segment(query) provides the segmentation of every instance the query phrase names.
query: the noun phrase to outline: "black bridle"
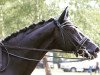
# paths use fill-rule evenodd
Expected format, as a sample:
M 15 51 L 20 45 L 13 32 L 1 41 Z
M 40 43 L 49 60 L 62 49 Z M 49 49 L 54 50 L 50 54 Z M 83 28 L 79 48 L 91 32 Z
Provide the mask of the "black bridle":
M 67 26 L 73 26 L 73 24 L 71 22 L 67 21 L 66 21 L 62 24 L 59 23 L 58 20 L 54 20 L 55 23 L 60 30 L 63 41 L 63 42 L 66 49 L 67 44 L 65 40 L 64 34 L 66 37 L 71 37 L 69 39 L 70 43 L 72 43 L 75 48 L 76 51 L 73 52 L 77 55 L 76 56 L 80 55 L 84 57 L 85 52 L 86 53 L 90 56 L 90 54 L 89 54 L 84 46 L 84 45 L 88 39 L 87 37 L 83 37 L 81 41 L 76 40 L 75 38 L 71 36 L 71 33 L 65 33 L 64 28 L 65 26 L 69 27 Z M 72 39 L 76 41 L 75 42 L 79 43 L 78 44 L 78 45 L 75 44 L 72 40 Z M 81 54 L 80 52 L 81 50 Z M 90 60 L 90 57 L 89 58 Z
M 4 71 L 8 66 L 9 64 L 10 59 L 10 55 L 16 57 L 27 60 L 31 61 L 35 61 L 39 62 L 41 60 L 26 58 L 28 57 L 23 57 L 12 53 L 8 52 L 7 48 L 14 49 L 24 50 L 37 51 L 51 52 L 64 52 L 60 50 L 50 50 L 44 49 L 30 48 L 22 47 L 14 46 L 4 45 L 1 41 L 0 43 L 0 48 L 1 46 L 0 53 L 0 72 Z M 75 52 L 77 56 L 78 54 L 78 53 L 81 49 L 83 51 L 82 54 L 79 54 L 80 55 L 83 55 L 84 58 L 84 53 L 87 52 L 85 48 L 83 50 L 83 46 L 88 39 L 85 37 L 80 41 L 79 46 L 74 45 L 76 44 L 70 39 L 73 39 L 77 42 L 77 40 L 76 40 L 72 37 L 73 38 L 69 39 L 70 41 L 76 49 L 76 52 Z M 56 20 L 54 20 L 55 25 L 60 29 L 61 34 L 65 48 L 66 48 L 67 44 L 65 41 L 64 33 L 65 35 L 63 27 L 66 26 L 70 26 L 72 25 L 68 24 L 70 22 L 67 22 L 67 21 L 62 24 L 61 24 Z M 2 51 L 7 53 L 7 60 L 8 58 L 6 66 L 4 67 L 3 68 L 2 61 Z M 71 36 L 69 34 L 71 33 L 67 33 L 66 36 L 69 37 Z M 66 51 L 70 53 L 72 51 Z M 65 24 L 66 24 L 66 25 L 65 26 Z M 86 60 L 86 59 L 85 58 L 85 60 Z

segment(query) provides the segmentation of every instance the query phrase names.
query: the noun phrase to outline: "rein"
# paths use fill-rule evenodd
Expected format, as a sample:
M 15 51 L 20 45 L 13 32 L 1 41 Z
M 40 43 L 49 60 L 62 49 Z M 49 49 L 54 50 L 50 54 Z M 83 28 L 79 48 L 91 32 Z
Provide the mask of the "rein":
M 26 48 L 27 47 L 9 46 L 9 45 L 4 45 L 2 42 L 0 42 L 0 47 L 2 48 L 0 49 L 0 72 L 4 71 L 8 67 L 9 64 L 9 61 L 10 61 L 10 54 L 11 56 L 17 57 L 21 59 L 28 60 L 28 61 L 36 61 L 36 62 L 39 62 L 40 60 L 37 60 L 37 59 L 31 59 L 31 58 L 23 57 L 23 56 L 21 56 L 11 53 L 7 50 L 7 48 L 14 50 L 15 49 L 23 50 L 24 51 L 24 50 L 29 50 L 29 51 L 43 51 L 43 52 L 62 52 L 62 53 L 65 53 L 64 51 L 61 50 L 47 50 L 48 49 Z M 83 46 L 88 39 L 85 37 L 81 40 L 81 43 L 79 43 L 79 46 L 76 46 L 75 43 L 71 39 L 68 40 L 73 44 L 73 46 L 76 48 L 76 52 L 74 51 L 76 53 L 77 56 L 79 53 L 78 54 L 79 50 L 82 50 L 83 52 L 82 53 L 86 52 L 86 50 L 85 49 L 82 49 Z M 54 20 L 55 25 L 57 25 L 57 27 L 60 29 L 61 35 L 64 43 L 64 45 L 66 49 L 66 46 L 67 45 L 65 41 L 64 33 L 65 34 L 64 32 L 64 29 L 63 28 L 64 26 L 67 26 L 67 25 L 64 25 L 66 22 L 62 24 L 61 24 L 57 20 Z M 3 68 L 3 65 L 2 65 L 2 50 L 3 52 L 7 53 L 7 59 L 8 59 L 7 62 L 6 66 Z M 66 34 L 67 37 L 70 37 L 70 35 L 68 33 Z M 72 51 L 67 51 L 67 53 L 73 52 Z M 55 58 L 61 58 L 61 57 L 55 57 Z M 78 42 L 73 38 L 72 39 L 74 39 L 75 41 Z M 48 56 L 48 57 L 51 57 L 51 56 Z M 72 58 L 72 59 L 75 59 L 75 58 Z M 79 58 L 79 59 L 82 59 L 82 58 Z M 86 59 L 83 59 L 83 60 L 86 60 Z M 70 26 L 69 24 L 68 26 Z M 80 54 L 80 55 L 82 55 Z M 83 57 L 85 57 L 83 56 Z M 83 54 L 84 55 L 84 54 Z M 67 58 L 68 59 L 68 58 Z M 78 59 L 78 58 L 77 58 Z
M 30 48 L 23 47 L 13 46 L 5 45 L 2 43 L 0 43 L 0 47 L 4 49 L 0 49 L 0 72 L 4 71 L 8 66 L 9 64 L 10 59 L 10 55 L 18 58 L 30 61 L 34 61 L 39 62 L 40 60 L 35 59 L 31 58 L 33 59 L 21 56 L 8 52 L 7 48 L 9 48 L 13 50 L 15 49 L 19 49 L 25 51 L 26 50 L 33 51 L 37 51 L 41 52 L 39 51 L 48 52 L 57 52 L 66 53 L 64 51 L 60 50 L 50 50 L 44 49 Z M 3 68 L 2 61 L 2 51 L 6 53 L 7 53 L 7 60 L 8 58 L 6 66 Z M 70 59 L 76 59 L 80 59 L 80 61 L 85 60 L 87 60 L 87 58 L 70 58 Z M 69 59 L 65 57 L 57 57 L 46 55 L 45 56 L 57 58 L 64 58 Z M 68 51 L 69 54 L 71 51 Z M 49 61 L 47 62 L 51 62 L 53 61 Z M 77 61 L 72 61 L 75 62 Z
M 8 61 L 7 59 L 7 64 L 3 69 L 2 61 L 1 57 L 2 59 L 2 53 L 0 53 L 0 57 L 1 55 L 0 60 L 0 72 L 4 71 L 8 66 L 9 64 L 10 59 L 10 55 L 18 58 L 30 61 L 34 61 L 39 62 L 40 60 L 35 59 L 31 58 L 33 59 L 21 56 L 8 52 L 7 48 L 14 49 L 12 50 L 17 49 L 19 49 L 25 51 L 26 50 L 33 51 L 37 51 L 41 52 L 39 51 L 48 52 L 57 52 L 66 53 L 64 51 L 60 50 L 50 50 L 42 49 L 32 48 L 20 47 L 14 46 L 4 45 L 1 43 L 0 42 L 0 47 L 5 49 L 2 50 L 1 48 L 0 52 L 2 52 L 2 51 L 6 53 L 7 53 L 7 57 Z M 59 58 L 72 59 L 77 59 L 81 61 L 86 60 L 88 59 L 86 58 L 70 58 L 62 57 L 58 57 L 46 55 L 44 56 L 50 57 Z M 68 51 L 69 54 L 71 51 Z M 46 61 L 49 62 L 53 62 L 51 61 Z M 71 62 L 75 62 L 77 61 L 73 61 Z

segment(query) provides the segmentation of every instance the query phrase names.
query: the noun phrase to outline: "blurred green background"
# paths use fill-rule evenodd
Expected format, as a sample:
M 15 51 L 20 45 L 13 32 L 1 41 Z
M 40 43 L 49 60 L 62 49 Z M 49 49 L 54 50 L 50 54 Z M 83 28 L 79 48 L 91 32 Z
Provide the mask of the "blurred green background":
M 69 16 L 72 22 L 86 35 L 90 38 L 99 46 L 100 46 L 100 0 L 0 0 L 0 39 L 2 39 L 14 32 L 32 24 L 32 23 L 36 23 L 42 20 L 47 20 L 51 18 L 55 18 L 59 17 L 59 16 L 65 8 L 67 6 L 69 6 Z

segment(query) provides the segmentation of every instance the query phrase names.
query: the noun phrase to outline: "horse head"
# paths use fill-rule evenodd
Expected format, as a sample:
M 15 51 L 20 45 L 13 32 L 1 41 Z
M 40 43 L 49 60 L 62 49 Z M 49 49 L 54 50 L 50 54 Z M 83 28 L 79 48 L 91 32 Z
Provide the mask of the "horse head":
M 60 32 L 58 35 L 62 36 L 60 37 L 56 36 L 58 40 L 58 41 L 62 41 L 57 43 L 59 43 L 58 46 L 63 50 L 66 52 L 70 51 L 73 52 L 71 51 L 75 52 L 76 55 L 80 55 L 90 59 L 92 59 L 98 56 L 97 55 L 97 54 L 100 50 L 98 46 L 93 42 L 85 35 L 69 20 L 68 15 L 68 8 L 66 8 L 58 19 L 59 20 L 55 20 L 55 24 L 57 25 L 58 29 L 55 30 Z

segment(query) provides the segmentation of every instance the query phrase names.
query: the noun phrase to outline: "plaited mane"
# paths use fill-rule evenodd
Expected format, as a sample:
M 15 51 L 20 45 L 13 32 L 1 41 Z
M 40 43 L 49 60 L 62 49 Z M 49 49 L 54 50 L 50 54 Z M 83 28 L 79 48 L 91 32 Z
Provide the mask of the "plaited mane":
M 42 21 L 37 23 L 37 24 L 34 23 L 28 27 L 26 27 L 16 32 L 15 32 L 8 36 L 3 40 L 2 41 L 2 42 L 10 40 L 12 38 L 17 36 L 18 34 L 23 33 L 30 29 L 34 29 L 35 27 L 39 28 L 39 27 L 44 25 L 44 23 L 46 23 L 50 22 L 54 20 L 53 18 L 49 19 L 48 21 L 42 20 Z

